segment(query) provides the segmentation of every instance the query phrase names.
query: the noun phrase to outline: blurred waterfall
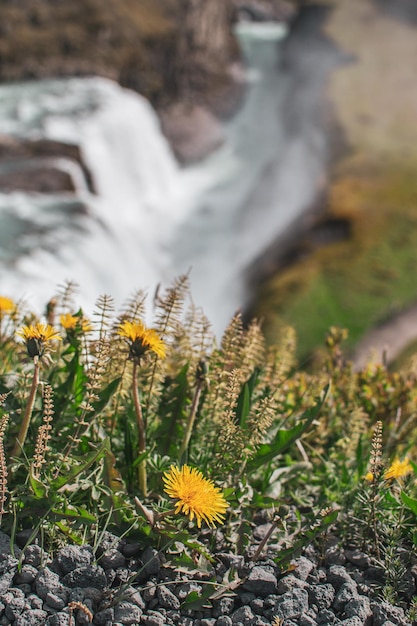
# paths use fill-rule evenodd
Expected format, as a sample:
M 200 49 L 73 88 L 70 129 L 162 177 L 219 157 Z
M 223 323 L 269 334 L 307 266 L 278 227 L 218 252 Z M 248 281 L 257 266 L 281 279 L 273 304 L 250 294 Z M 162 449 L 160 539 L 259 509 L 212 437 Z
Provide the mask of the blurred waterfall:
M 100 293 L 110 293 L 119 303 L 140 288 L 153 290 L 158 283 L 168 286 L 174 277 L 191 269 L 192 294 L 195 303 L 203 308 L 218 333 L 222 330 L 236 310 L 246 303 L 245 271 L 267 246 L 299 216 L 310 201 L 322 164 L 300 140 L 288 141 L 283 122 L 283 109 L 288 89 L 288 78 L 280 65 L 280 47 L 287 31 L 282 24 L 242 22 L 236 26 L 247 63 L 248 88 L 244 102 L 234 118 L 225 125 L 226 143 L 200 163 L 183 168 L 178 165 L 161 133 L 157 116 L 144 98 L 106 79 L 98 78 L 76 78 L 0 86 L 0 133 L 30 140 L 45 138 L 78 145 L 85 163 L 91 172 L 97 194 L 79 181 L 80 170 L 73 172 L 75 193 L 50 194 L 14 192 L 0 194 L 0 293 L 10 297 L 25 297 L 34 308 L 42 306 L 66 279 L 74 280 L 80 287 L 80 303 L 89 311 Z M 74 198 L 85 206 L 85 211 L 74 210 Z

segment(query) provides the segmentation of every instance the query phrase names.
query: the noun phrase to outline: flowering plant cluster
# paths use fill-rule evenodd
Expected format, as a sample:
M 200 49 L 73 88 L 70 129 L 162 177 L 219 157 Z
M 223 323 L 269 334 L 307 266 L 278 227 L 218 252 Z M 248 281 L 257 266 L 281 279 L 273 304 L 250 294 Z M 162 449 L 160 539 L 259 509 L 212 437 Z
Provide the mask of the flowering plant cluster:
M 221 525 L 225 542 L 237 551 L 249 549 L 252 518 L 261 510 L 271 514 L 277 560 L 283 561 L 297 549 L 329 531 L 347 541 L 362 545 L 381 559 L 388 541 L 396 532 L 394 544 L 413 550 L 417 540 L 414 530 L 417 514 L 416 423 L 417 386 L 413 367 L 392 373 L 383 364 L 355 371 L 342 349 L 345 332 L 331 328 L 324 348 L 309 371 L 296 367 L 296 336 L 291 328 L 282 328 L 274 345 L 267 345 L 256 320 L 245 326 L 240 315 L 234 317 L 218 343 L 204 314 L 188 302 L 188 277 L 182 277 L 162 295 L 156 296 L 154 322 L 147 324 L 146 294 L 138 293 L 116 314 L 110 297 L 101 297 L 89 318 L 74 305 L 71 285 L 50 302 L 42 319 L 4 295 L 0 299 L 0 515 L 3 531 L 37 528 L 53 542 L 58 534 L 77 542 L 85 540 L 87 527 L 93 534 L 104 528 L 154 542 L 158 548 L 172 544 L 178 536 L 184 550 L 208 549 L 196 541 Z

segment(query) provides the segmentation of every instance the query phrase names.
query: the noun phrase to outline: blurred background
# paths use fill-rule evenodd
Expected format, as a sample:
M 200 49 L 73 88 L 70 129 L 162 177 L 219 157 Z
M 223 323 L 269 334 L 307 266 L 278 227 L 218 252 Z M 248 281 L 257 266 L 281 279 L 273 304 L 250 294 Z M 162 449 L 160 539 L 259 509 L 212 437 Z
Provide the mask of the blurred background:
M 189 272 L 194 303 L 203 309 L 219 335 L 235 311 L 262 319 L 267 338 L 274 338 L 283 325 L 296 327 L 300 359 L 311 358 L 332 325 L 348 328 L 351 353 L 358 364 L 372 352 L 393 362 L 404 357 L 417 337 L 417 5 L 414 0 L 323 0 L 318 2 L 275 0 L 85 0 L 0 0 L 0 293 L 5 296 L 24 300 L 39 311 L 66 280 L 78 284 L 79 302 L 88 312 L 100 294 L 111 293 L 119 304 L 139 288 L 153 292 L 159 283 L 166 287 L 177 275 Z

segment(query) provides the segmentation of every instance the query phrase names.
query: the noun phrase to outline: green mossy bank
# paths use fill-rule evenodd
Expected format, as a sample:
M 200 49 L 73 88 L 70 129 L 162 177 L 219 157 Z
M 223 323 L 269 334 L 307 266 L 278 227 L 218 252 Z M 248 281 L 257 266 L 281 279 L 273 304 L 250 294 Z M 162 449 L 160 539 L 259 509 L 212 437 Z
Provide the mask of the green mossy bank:
M 327 99 L 332 103 L 335 115 L 343 135 L 346 149 L 331 165 L 326 198 L 319 212 L 330 220 L 340 220 L 349 225 L 345 237 L 322 246 L 311 246 L 291 264 L 263 284 L 259 291 L 255 314 L 264 319 L 266 335 L 272 340 L 281 324 L 295 325 L 299 339 L 299 355 L 306 358 L 322 342 L 327 329 L 333 325 L 345 326 L 349 331 L 349 345 L 354 346 L 368 330 L 414 302 L 417 296 L 416 270 L 417 266 L 417 129 L 414 110 L 417 99 L 417 87 L 408 60 L 417 54 L 416 26 L 409 21 L 402 21 L 384 11 L 383 4 L 371 0 L 336 3 L 326 22 L 326 32 L 352 60 L 333 71 L 327 86 Z

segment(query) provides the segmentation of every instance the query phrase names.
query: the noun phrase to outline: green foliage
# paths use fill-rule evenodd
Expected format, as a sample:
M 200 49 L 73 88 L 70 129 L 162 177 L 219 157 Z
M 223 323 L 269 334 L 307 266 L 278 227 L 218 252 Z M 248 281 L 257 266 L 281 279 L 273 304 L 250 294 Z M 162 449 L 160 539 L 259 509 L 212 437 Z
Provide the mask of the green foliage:
M 13 535 L 21 529 L 38 528 L 48 542 L 69 539 L 80 542 L 109 528 L 119 535 L 129 533 L 167 553 L 175 567 L 185 567 L 209 561 L 214 535 L 202 535 L 196 524 L 174 511 L 161 479 L 171 466 L 186 464 L 201 471 L 229 502 L 223 532 L 230 549 L 257 559 L 274 544 L 274 557 L 283 568 L 310 543 L 325 544 L 328 533 L 367 551 L 375 560 L 385 562 L 388 574 L 383 597 L 401 596 L 401 587 L 396 584 L 406 553 L 415 554 L 417 538 L 414 528 L 417 516 L 416 457 L 416 390 L 414 369 L 392 372 L 381 365 L 354 371 L 343 350 L 346 331 L 330 328 L 321 360 L 308 373 L 294 366 L 295 345 L 293 330 L 285 329 L 274 346 L 266 346 L 258 323 L 245 327 L 239 315 L 232 319 L 218 346 L 202 313 L 187 305 L 188 279 L 182 276 L 167 293 L 156 299 L 155 331 L 144 330 L 139 356 L 132 355 L 128 338 L 119 334 L 121 321 L 135 323 L 143 314 L 144 297 L 141 293 L 115 317 L 110 298 L 100 298 L 92 322 L 83 321 L 82 312 L 73 313 L 68 297 L 58 296 L 54 321 L 62 341 L 44 341 L 42 356 L 29 358 L 14 332 L 24 324 L 37 324 L 36 317 L 20 308 L 2 312 L 0 299 L 0 501 L 2 505 L 2 528 Z M 271 535 L 256 549 L 252 533 L 254 520 L 259 514 L 272 521 Z M 28 432 L 19 454 L 14 454 L 15 439 L 24 415 L 29 417 Z M 39 368 L 40 384 L 29 413 L 27 408 L 35 366 Z M 201 600 L 192 596 L 186 601 L 193 605 Z M 232 574 L 225 586 L 236 584 Z M 166 356 L 159 352 L 162 339 Z

